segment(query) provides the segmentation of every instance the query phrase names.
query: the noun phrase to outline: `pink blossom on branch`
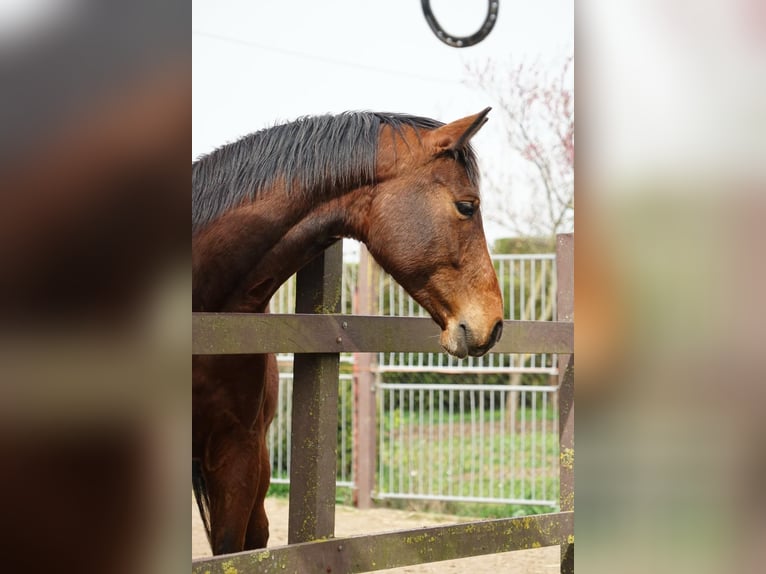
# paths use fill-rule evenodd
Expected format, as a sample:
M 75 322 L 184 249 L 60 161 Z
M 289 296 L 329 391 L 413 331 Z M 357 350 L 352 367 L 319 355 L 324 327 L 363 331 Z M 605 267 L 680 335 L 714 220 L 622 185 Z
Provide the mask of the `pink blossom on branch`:
M 494 60 L 467 68 L 469 83 L 479 85 L 492 100 L 503 123 L 509 154 L 519 160 L 524 167 L 523 176 L 513 175 L 514 188 L 524 184 L 531 195 L 530 205 L 523 206 L 530 215 L 525 222 L 518 219 L 519 206 L 510 201 L 514 194 L 508 194 L 507 185 L 497 185 L 499 180 L 508 181 L 510 174 L 496 173 L 487 174 L 489 198 L 496 206 L 493 219 L 515 233 L 552 237 L 557 233 L 571 229 L 573 222 L 574 200 L 573 192 L 574 174 L 574 96 L 570 81 L 573 58 L 568 55 L 558 67 L 542 69 L 538 63 L 512 62 L 501 68 Z

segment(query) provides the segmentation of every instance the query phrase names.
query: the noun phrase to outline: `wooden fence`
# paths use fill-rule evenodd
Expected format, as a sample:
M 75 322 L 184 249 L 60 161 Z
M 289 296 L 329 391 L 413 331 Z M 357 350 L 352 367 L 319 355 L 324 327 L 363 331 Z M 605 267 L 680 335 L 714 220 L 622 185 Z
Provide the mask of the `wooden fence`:
M 217 314 L 201 313 L 193 314 L 193 354 L 223 354 L 295 352 L 293 400 L 290 503 L 287 546 L 194 560 L 191 567 L 194 574 L 271 573 L 357 573 L 472 556 L 556 545 L 561 546 L 561 572 L 574 572 L 574 372 L 573 349 L 573 234 L 565 234 L 557 237 L 558 315 L 556 322 L 505 321 L 503 338 L 492 351 L 507 353 L 555 353 L 559 355 L 560 512 L 542 515 L 481 521 L 345 538 L 334 538 L 336 449 L 339 352 L 439 352 L 438 328 L 430 318 L 375 317 L 339 315 L 342 247 L 338 243 L 297 273 L 296 315 Z

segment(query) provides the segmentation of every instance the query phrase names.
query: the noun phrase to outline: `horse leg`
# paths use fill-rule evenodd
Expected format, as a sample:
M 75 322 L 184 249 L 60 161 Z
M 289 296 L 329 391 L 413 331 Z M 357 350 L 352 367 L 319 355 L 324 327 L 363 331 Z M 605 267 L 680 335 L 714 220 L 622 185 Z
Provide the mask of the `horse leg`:
M 265 511 L 264 502 L 270 485 L 271 471 L 271 463 L 266 442 L 266 435 L 275 413 L 278 400 L 279 386 L 279 377 L 275 355 L 267 355 L 264 378 L 265 386 L 264 403 L 257 422 L 262 431 L 263 440 L 259 445 L 259 450 L 257 454 L 260 458 L 260 471 L 255 501 L 248 525 L 245 543 L 245 550 L 266 548 L 269 537 L 269 522 Z
M 230 427 L 226 432 L 211 438 L 208 444 L 211 456 L 206 457 L 207 464 L 203 466 L 210 504 L 211 547 L 214 555 L 225 554 L 244 550 L 246 533 L 259 488 L 260 464 L 259 456 L 260 444 L 265 437 L 255 436 L 246 429 L 239 427 L 234 432 Z
M 263 443 L 258 454 L 260 458 L 260 470 L 254 504 L 248 523 L 245 541 L 245 550 L 266 548 L 269 537 L 269 523 L 265 508 L 264 503 L 270 484 L 270 462 L 267 447 Z

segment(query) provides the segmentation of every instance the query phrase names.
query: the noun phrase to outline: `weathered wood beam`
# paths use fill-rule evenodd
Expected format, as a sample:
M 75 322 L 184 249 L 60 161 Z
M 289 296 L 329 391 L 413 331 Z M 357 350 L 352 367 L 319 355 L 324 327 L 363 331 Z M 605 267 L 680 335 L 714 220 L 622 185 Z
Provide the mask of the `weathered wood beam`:
M 307 353 L 370 352 L 442 352 L 439 342 L 440 329 L 430 318 L 359 316 L 354 315 L 266 314 L 232 314 L 194 313 L 192 319 L 192 354 L 230 354 L 286 352 Z M 548 353 L 569 354 L 573 352 L 573 324 L 569 322 L 539 321 L 505 321 L 502 339 L 491 351 L 497 353 Z

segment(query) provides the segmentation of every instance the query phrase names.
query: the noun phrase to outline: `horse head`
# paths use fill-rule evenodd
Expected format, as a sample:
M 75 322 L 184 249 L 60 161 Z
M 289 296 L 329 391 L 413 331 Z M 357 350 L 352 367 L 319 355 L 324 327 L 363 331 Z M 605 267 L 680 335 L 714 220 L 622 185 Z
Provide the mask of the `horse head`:
M 376 183 L 370 195 L 365 242 L 374 257 L 429 313 L 442 330 L 440 343 L 447 352 L 458 357 L 484 355 L 499 339 L 502 332 L 503 307 L 501 293 L 488 250 L 483 228 L 476 161 L 469 142 L 486 121 L 487 109 L 479 113 L 432 129 L 417 129 L 411 126 L 394 127 L 385 125 L 381 128 L 376 169 Z

